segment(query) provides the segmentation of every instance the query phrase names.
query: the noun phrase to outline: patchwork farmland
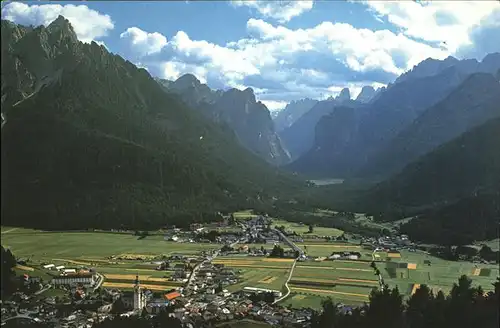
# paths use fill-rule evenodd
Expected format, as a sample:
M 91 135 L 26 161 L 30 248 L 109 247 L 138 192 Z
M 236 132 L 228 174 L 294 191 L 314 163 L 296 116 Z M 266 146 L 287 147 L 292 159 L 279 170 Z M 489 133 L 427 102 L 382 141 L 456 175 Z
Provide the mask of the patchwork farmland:
M 170 280 L 172 271 L 158 271 L 156 262 L 167 256 L 181 254 L 185 256 L 198 255 L 203 251 L 220 248 L 220 245 L 204 243 L 177 243 L 164 240 L 162 235 L 154 235 L 141 239 L 129 233 L 81 232 L 49 232 L 18 228 L 8 228 L 2 227 L 2 232 L 8 231 L 2 235 L 2 245 L 11 249 L 18 258 L 29 259 L 29 265 L 19 265 L 14 269 L 19 273 L 26 273 L 30 275 L 39 276 L 48 281 L 58 273 L 56 271 L 44 269 L 42 264 L 51 263 L 57 266 L 62 265 L 68 268 L 82 267 L 92 267 L 105 277 L 102 287 L 122 289 L 132 289 L 136 275 L 138 273 L 142 286 L 155 291 L 164 291 L 179 287 L 184 283 Z
M 318 308 L 325 297 L 331 297 L 337 302 L 355 305 L 367 302 L 372 289 L 378 287 L 378 281 L 370 264 L 374 260 L 385 282 L 391 287 L 397 286 L 406 298 L 424 283 L 435 292 L 439 290 L 448 293 L 459 277 L 464 274 L 470 277 L 474 284 L 482 286 L 485 291 L 492 290 L 492 283 L 500 273 L 497 266 L 493 265 L 446 261 L 421 252 L 375 253 L 356 244 L 306 240 L 297 245 L 305 251 L 309 260 L 297 262 L 288 285 L 292 293 L 281 304 L 296 307 L 309 307 Z M 2 228 L 2 244 L 11 249 L 16 256 L 31 260 L 25 265 L 18 265 L 15 271 L 50 279 L 53 272 L 42 269 L 42 263 L 51 263 L 68 267 L 93 267 L 105 277 L 103 287 L 125 289 L 132 288 L 136 273 L 144 286 L 156 291 L 164 291 L 181 286 L 182 282 L 170 280 L 172 272 L 155 270 L 157 261 L 170 255 L 181 254 L 187 256 L 200 254 L 204 251 L 220 248 L 221 244 L 197 243 L 180 243 L 165 241 L 162 235 L 152 235 L 142 239 L 130 234 L 95 232 L 47 232 L 18 228 Z M 218 256 L 213 262 L 233 269 L 241 279 L 238 283 L 227 287 L 231 292 L 241 290 L 244 286 L 278 290 L 286 293 L 285 283 L 295 260 L 243 255 Z M 362 255 L 356 260 L 325 260 L 334 252 L 354 252 Z M 270 248 L 272 244 L 248 244 L 249 247 Z M 250 215 L 245 212 L 240 216 Z
M 229 291 L 236 291 L 241 289 L 244 287 L 253 287 L 278 290 L 282 290 L 287 277 L 294 261 L 293 259 L 268 258 L 264 257 L 235 256 L 233 257 L 220 257 L 213 261 L 214 264 L 223 264 L 224 266 L 234 268 L 239 274 L 242 281 L 237 284 L 228 286 Z

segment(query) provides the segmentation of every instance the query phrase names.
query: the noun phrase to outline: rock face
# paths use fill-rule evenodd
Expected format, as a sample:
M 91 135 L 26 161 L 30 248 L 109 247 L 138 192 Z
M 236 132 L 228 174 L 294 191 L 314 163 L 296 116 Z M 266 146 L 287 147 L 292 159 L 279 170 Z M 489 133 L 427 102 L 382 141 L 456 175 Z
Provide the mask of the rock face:
M 372 86 L 364 86 L 361 91 L 359 95 L 357 96 L 356 101 L 360 102 L 361 103 L 369 103 L 375 95 L 376 91 L 375 90 Z
M 310 98 L 307 98 L 296 101 L 293 101 L 287 104 L 285 108 L 277 113 L 274 119 L 275 128 L 278 133 L 285 129 L 289 127 L 299 119 L 303 115 L 307 112 L 314 106 L 318 103 L 318 100 L 308 99 Z
M 225 92 L 211 90 L 207 85 L 203 84 L 194 76 L 190 74 L 186 74 L 174 82 L 170 81 L 158 80 L 165 88 L 167 92 L 172 92 L 178 95 L 191 107 L 196 109 L 215 122 L 229 126 L 235 133 L 241 144 L 271 164 L 280 165 L 287 163 L 290 159 L 288 152 L 282 147 L 280 139 L 274 128 L 273 122 L 268 109 L 264 104 L 256 101 L 254 93 L 250 87 L 244 90 L 231 89 Z
M 311 109 L 304 114 L 289 127 L 283 130 L 280 134 L 280 136 L 283 141 L 284 145 L 289 152 L 293 160 L 295 160 L 307 152 L 313 147 L 315 138 L 315 132 L 316 126 L 322 117 L 331 113 L 335 107 L 343 105 L 348 106 L 355 107 L 359 105 L 356 101 L 350 100 L 343 101 L 331 98 L 326 100 L 317 102 Z M 342 99 L 347 99 L 346 94 L 348 92 L 344 92 L 344 96 L 340 97 Z
M 323 138 L 330 140 L 337 140 L 336 131 L 324 123 L 318 125 L 316 132 L 315 154 L 306 153 L 299 167 L 291 163 L 290 167 L 296 168 L 298 172 L 312 174 L 317 166 L 316 161 L 325 161 L 321 166 L 325 168 L 330 167 L 330 172 L 323 172 L 329 177 L 339 178 L 356 175 L 362 167 L 370 165 L 372 159 L 376 157 L 377 153 L 388 147 L 389 143 L 422 114 L 426 110 L 444 99 L 473 73 L 480 71 L 486 71 L 492 74 L 500 67 L 500 62 L 495 61 L 498 55 L 485 56 L 486 64 L 480 63 L 474 60 L 457 61 L 452 58 L 444 61 L 426 60 L 375 96 L 369 104 L 363 115 L 359 116 L 360 122 L 355 123 L 351 120 L 345 122 L 346 126 L 352 123 L 351 130 L 356 131 L 355 135 L 351 136 L 343 147 L 344 151 L 333 156 L 327 142 L 318 139 Z M 388 161 L 400 161 L 393 158 L 387 158 Z M 338 144 L 334 148 L 339 149 Z M 317 146 L 322 143 L 322 147 Z
M 346 149 L 352 142 L 359 132 L 360 124 L 364 115 L 366 115 L 366 106 L 359 105 L 355 107 L 337 106 L 333 108 L 331 113 L 322 117 L 316 126 L 314 141 L 314 146 L 302 156 L 287 166 L 286 168 L 293 171 L 304 172 L 313 177 L 332 177 L 330 172 L 344 172 L 346 167 L 349 167 L 351 159 L 346 157 L 342 157 L 342 154 L 346 153 L 348 149 Z
M 399 83 L 411 79 L 416 79 L 426 77 L 434 76 L 439 74 L 451 67 L 453 67 L 463 74 L 479 73 L 480 72 L 494 74 L 500 65 L 500 53 L 491 53 L 484 57 L 480 62 L 475 59 L 469 59 L 459 60 L 451 56 L 450 56 L 443 60 L 439 60 L 428 58 L 417 65 L 411 70 L 403 74 L 396 79 L 395 83 Z
M 343 88 L 339 94 L 335 99 L 339 102 L 342 103 L 350 100 L 351 99 L 350 94 L 350 90 L 347 88 Z
M 1 76 L 2 115 L 8 121 L 2 128 L 2 180 L 2 222 L 41 228 L 61 229 L 108 228 L 154 229 L 168 224 L 185 225 L 194 220 L 213 218 L 214 213 L 233 206 L 250 208 L 263 203 L 271 204 L 273 197 L 286 198 L 282 192 L 301 186 L 294 179 L 279 172 L 240 146 L 231 130 L 207 120 L 198 112 L 186 106 L 177 96 L 167 94 L 146 70 L 137 67 L 95 43 L 85 44 L 78 42 L 71 26 L 64 18 L 60 17 L 47 27 L 29 28 L 2 21 Z M 251 101 L 251 92 L 244 91 L 245 99 Z

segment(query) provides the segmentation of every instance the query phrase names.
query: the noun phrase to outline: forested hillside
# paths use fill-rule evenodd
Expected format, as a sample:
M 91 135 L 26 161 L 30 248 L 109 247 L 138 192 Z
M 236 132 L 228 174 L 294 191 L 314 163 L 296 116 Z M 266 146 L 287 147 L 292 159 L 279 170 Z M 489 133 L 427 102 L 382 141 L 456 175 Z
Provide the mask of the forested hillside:
M 392 178 L 379 184 L 371 190 L 365 199 L 375 209 L 389 211 L 399 207 L 414 208 L 445 205 L 454 203 L 465 197 L 474 196 L 477 192 L 500 191 L 500 137 L 500 117 L 489 121 L 482 125 L 441 146 L 405 167 L 401 172 Z
M 188 108 L 174 96 L 167 95 L 149 74 L 95 43 L 85 44 L 78 41 L 68 21 L 60 17 L 47 27 L 27 28 L 2 20 L 2 111 L 7 121 L 2 130 L 2 223 L 53 228 L 116 227 L 149 227 L 212 218 L 215 211 L 251 207 L 286 198 L 305 186 L 301 183 L 271 168 L 267 164 L 238 145 L 232 132 L 206 120 L 198 113 Z

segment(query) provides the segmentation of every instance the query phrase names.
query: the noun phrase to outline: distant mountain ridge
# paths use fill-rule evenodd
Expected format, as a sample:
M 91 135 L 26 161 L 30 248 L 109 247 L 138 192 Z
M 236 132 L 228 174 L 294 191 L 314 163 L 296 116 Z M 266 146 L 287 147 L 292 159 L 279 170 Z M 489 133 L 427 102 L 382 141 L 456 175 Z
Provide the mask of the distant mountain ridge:
M 207 85 L 201 83 L 193 74 L 186 74 L 173 81 L 157 79 L 167 92 L 172 92 L 180 96 L 189 106 L 198 110 L 204 115 L 215 122 L 229 126 L 235 133 L 242 145 L 270 163 L 280 165 L 289 162 L 290 156 L 284 148 L 278 135 L 275 131 L 272 118 L 266 106 L 256 100 L 253 90 L 249 88 L 244 90 L 230 89 L 226 91 L 210 89 Z
M 354 100 L 348 99 L 347 98 L 350 94 L 347 88 L 342 94 L 342 91 L 336 99 L 332 97 L 326 100 L 317 102 L 310 110 L 305 113 L 289 127 L 280 132 L 280 136 L 286 148 L 289 150 L 293 160 L 297 159 L 312 148 L 314 145 L 316 124 L 317 125 L 321 118 L 331 113 L 336 106 L 350 106 L 355 107 L 362 104 Z
M 439 61 L 435 61 L 441 65 L 431 65 L 434 60 L 428 60 L 416 67 L 396 83 L 391 84 L 372 99 L 363 115 L 357 115 L 360 122 L 349 119 L 345 123 L 355 134 L 346 139 L 338 135 L 336 130 L 324 122 L 317 125 L 316 130 L 315 145 L 296 162 L 286 166 L 294 171 L 305 174 L 315 174 L 318 166 L 322 167 L 321 173 L 328 177 L 342 178 L 354 175 L 364 166 L 369 166 L 371 161 L 377 154 L 388 146 L 392 140 L 415 120 L 428 108 L 436 104 L 444 99 L 476 70 L 486 71 L 490 74 L 494 74 L 500 66 L 500 54 L 492 54 L 485 57 L 483 61 L 477 65 L 470 65 L 478 61 L 457 61 L 453 59 L 446 61 L 444 65 Z M 421 67 L 429 67 L 436 69 L 422 71 Z M 322 120 L 333 122 L 332 118 L 323 117 Z M 344 140 L 345 144 L 340 146 L 337 140 Z M 330 149 L 328 140 L 333 141 L 331 146 L 336 149 Z M 336 151 L 341 148 L 345 150 L 341 154 Z M 336 122 L 337 125 L 343 125 L 343 122 Z M 287 133 L 293 134 L 293 130 Z
M 372 158 L 368 159 L 368 164 L 360 172 L 362 176 L 386 176 L 396 173 L 413 160 L 475 127 L 489 120 L 500 116 L 500 85 L 491 74 L 477 73 L 472 75 L 440 102 L 424 111 L 421 115 L 402 131 L 384 148 Z
M 304 114 L 308 111 L 315 105 L 319 102 L 317 100 L 306 98 L 297 101 L 293 101 L 287 104 L 285 108 L 279 111 L 274 119 L 275 128 L 278 133 L 285 129 L 289 127 L 299 119 Z

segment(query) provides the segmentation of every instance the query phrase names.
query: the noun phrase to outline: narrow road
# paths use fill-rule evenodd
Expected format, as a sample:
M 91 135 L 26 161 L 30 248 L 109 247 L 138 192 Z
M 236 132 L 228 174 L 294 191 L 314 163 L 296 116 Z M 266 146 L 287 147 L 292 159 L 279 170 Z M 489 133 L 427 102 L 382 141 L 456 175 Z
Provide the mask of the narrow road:
M 196 273 L 202 265 L 213 260 L 219 255 L 220 251 L 221 250 L 217 250 L 214 254 L 198 264 L 199 265 L 196 265 L 192 272 L 185 287 L 186 290 L 189 289 L 193 282 L 196 276 Z M 240 240 L 238 240 L 228 246 L 233 247 L 240 242 Z
M 304 256 L 304 251 L 294 243 L 280 231 L 278 229 L 274 229 L 274 227 L 272 230 L 277 233 L 280 237 L 280 238 L 284 240 L 286 244 L 288 244 L 294 251 L 298 251 L 300 255 L 300 256 Z
M 2 231 L 1 234 L 5 234 L 16 230 L 20 228 L 13 228 L 11 229 L 10 229 L 6 231 Z
M 96 274 L 100 277 L 99 278 L 98 283 L 93 289 L 94 292 L 101 286 L 104 281 L 104 276 L 99 273 Z
M 275 304 L 283 300 L 287 297 L 288 297 L 291 292 L 290 288 L 289 288 L 288 284 L 291 279 L 297 262 L 299 258 L 305 256 L 304 251 L 293 242 L 280 231 L 276 229 L 272 229 L 294 250 L 299 252 L 299 257 L 296 258 L 292 266 L 288 277 L 285 283 L 285 286 L 287 290 L 287 293 L 278 299 L 273 302 L 273 304 Z
M 48 284 L 40 290 L 34 293 L 36 295 L 38 295 L 51 288 L 52 286 L 49 284 Z
M 287 293 L 278 299 L 273 302 L 273 304 L 275 304 L 283 300 L 288 297 L 291 292 L 290 287 L 289 289 L 288 283 L 291 279 L 293 274 L 293 272 L 297 262 L 297 259 L 295 259 L 292 266 L 288 277 L 285 283 L 285 287 L 287 288 Z

